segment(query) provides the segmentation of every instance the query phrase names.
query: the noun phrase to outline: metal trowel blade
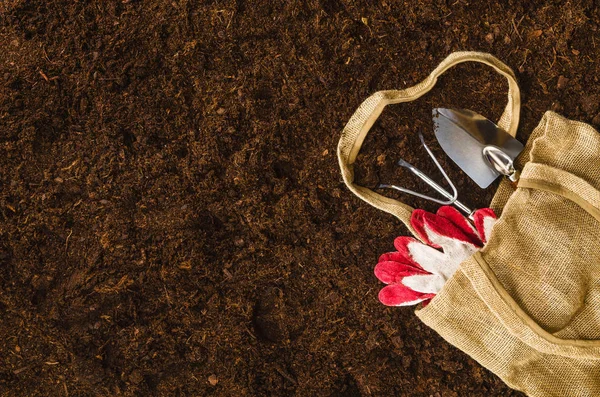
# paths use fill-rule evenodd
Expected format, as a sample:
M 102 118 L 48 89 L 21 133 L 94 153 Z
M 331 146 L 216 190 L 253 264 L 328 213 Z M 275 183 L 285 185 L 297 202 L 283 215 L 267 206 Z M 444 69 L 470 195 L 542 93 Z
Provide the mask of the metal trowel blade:
M 494 123 L 483 116 L 472 111 L 464 109 L 457 109 L 435 108 L 433 112 L 434 131 L 439 144 L 448 156 L 472 179 L 482 188 L 488 187 L 500 174 L 494 169 L 490 165 L 483 155 L 483 149 L 487 146 L 494 146 L 500 149 L 513 161 L 523 149 L 523 144 L 514 138 Z

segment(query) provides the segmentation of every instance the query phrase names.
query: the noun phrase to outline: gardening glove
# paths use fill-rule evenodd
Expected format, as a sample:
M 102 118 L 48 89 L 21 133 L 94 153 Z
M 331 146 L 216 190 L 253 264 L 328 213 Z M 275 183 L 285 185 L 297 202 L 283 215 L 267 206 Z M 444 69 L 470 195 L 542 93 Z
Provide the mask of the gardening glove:
M 413 211 L 410 222 L 413 228 L 425 244 L 414 238 L 403 236 L 395 239 L 394 244 L 397 251 L 384 254 L 380 257 L 374 271 L 377 278 L 388 285 L 379 292 L 379 300 L 386 306 L 401 306 L 414 305 L 422 302 L 426 304 L 431 300 L 458 268 L 459 264 L 484 246 L 489 236 L 497 217 L 490 208 L 478 209 L 473 215 L 475 227 L 455 207 L 443 206 L 435 214 L 420 210 Z

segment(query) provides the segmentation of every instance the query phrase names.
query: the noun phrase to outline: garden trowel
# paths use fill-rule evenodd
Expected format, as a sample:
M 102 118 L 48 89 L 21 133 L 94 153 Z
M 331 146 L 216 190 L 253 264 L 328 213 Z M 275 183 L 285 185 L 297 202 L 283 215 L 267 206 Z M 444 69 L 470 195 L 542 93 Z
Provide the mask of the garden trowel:
M 433 112 L 433 118 L 435 134 L 440 145 L 445 152 L 462 170 L 482 188 L 487 188 L 499 175 L 506 175 L 514 183 L 518 178 L 518 172 L 514 169 L 513 162 L 523 149 L 524 145 L 514 138 L 494 123 L 483 116 L 472 111 L 464 109 L 457 109 L 435 108 Z

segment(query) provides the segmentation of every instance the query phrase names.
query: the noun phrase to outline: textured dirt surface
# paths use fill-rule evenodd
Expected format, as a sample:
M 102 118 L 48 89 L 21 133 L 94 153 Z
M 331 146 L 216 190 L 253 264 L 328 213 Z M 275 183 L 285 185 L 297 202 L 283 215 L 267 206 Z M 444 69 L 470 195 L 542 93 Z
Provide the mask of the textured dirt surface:
M 493 375 L 419 322 L 409 308 L 386 308 L 376 301 L 380 285 L 372 271 L 379 254 L 391 250 L 393 238 L 408 231 L 396 220 L 353 197 L 342 184 L 334 152 L 342 128 L 362 100 L 377 90 L 408 87 L 423 79 L 447 54 L 460 49 L 492 52 L 516 71 L 524 100 L 518 138 L 525 141 L 545 110 L 552 109 L 570 118 L 600 125 L 598 10 L 590 2 L 472 2 L 458 1 L 380 2 L 332 0 L 308 1 L 46 1 L 4 0 L 0 10 L 0 396 L 230 396 L 234 395 L 281 396 L 518 396 Z M 420 188 L 392 166 L 400 156 L 429 171 L 434 170 L 419 146 L 417 130 L 434 143 L 430 117 L 433 106 L 466 107 L 496 119 L 504 107 L 506 82 L 485 67 L 465 65 L 448 72 L 430 94 L 414 103 L 388 108 L 369 136 L 358 162 L 359 181 L 366 186 L 386 180 Z M 494 185 L 483 193 L 446 159 L 442 159 L 467 205 L 485 207 L 494 193 Z M 435 206 L 410 199 L 408 203 L 432 210 Z

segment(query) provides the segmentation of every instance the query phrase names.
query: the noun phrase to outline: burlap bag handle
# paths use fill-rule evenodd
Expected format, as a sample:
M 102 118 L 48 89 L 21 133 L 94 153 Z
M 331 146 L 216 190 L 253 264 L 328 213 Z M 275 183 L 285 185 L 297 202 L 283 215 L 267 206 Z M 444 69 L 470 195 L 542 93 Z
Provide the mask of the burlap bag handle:
M 338 146 L 337 154 L 344 182 L 353 193 L 363 200 L 377 208 L 393 215 L 399 219 L 414 233 L 409 221 L 413 208 L 399 201 L 378 194 L 367 188 L 354 184 L 354 163 L 366 136 L 386 105 L 414 101 L 428 92 L 434 87 L 439 76 L 450 68 L 460 63 L 472 61 L 489 65 L 508 79 L 508 102 L 498 124 L 502 128 L 515 137 L 518 125 L 520 110 L 520 92 L 513 72 L 509 67 L 490 54 L 478 52 L 455 52 L 446 57 L 429 76 L 419 84 L 403 90 L 389 90 L 377 92 L 365 100 L 355 112 L 346 125 L 342 133 Z

